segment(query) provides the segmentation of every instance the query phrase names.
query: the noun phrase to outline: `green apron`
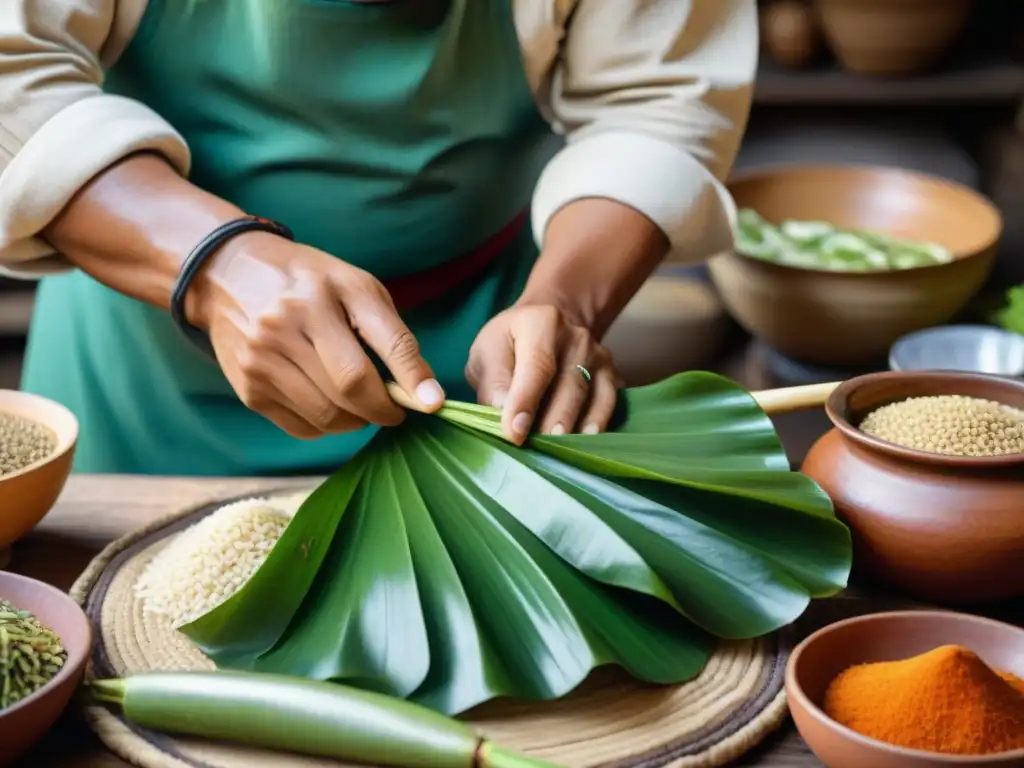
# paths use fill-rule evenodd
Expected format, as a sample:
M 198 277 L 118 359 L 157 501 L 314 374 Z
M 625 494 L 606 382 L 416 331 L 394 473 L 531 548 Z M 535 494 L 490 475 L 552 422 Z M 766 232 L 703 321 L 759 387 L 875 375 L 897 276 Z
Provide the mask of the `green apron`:
M 152 0 L 135 38 L 106 81 L 106 90 L 148 103 L 183 134 L 193 152 L 193 182 L 249 211 L 288 224 L 299 239 L 386 279 L 422 272 L 471 251 L 500 231 L 528 205 L 536 179 L 550 152 L 551 131 L 538 113 L 524 75 L 509 0 L 401 0 L 377 5 L 329 0 L 280 0 L 284 14 L 270 35 L 248 15 L 253 0 L 204 0 L 186 12 L 182 0 Z M 209 475 L 261 475 L 334 469 L 367 443 L 374 429 L 309 441 L 295 440 L 240 403 L 217 366 L 180 336 L 165 313 L 119 294 L 77 271 L 42 281 L 30 336 L 23 388 L 66 404 L 82 422 L 75 471 Z M 528 226 L 473 284 L 403 314 L 450 398 L 472 398 L 463 376 L 469 348 L 482 324 L 516 298 L 537 255 Z

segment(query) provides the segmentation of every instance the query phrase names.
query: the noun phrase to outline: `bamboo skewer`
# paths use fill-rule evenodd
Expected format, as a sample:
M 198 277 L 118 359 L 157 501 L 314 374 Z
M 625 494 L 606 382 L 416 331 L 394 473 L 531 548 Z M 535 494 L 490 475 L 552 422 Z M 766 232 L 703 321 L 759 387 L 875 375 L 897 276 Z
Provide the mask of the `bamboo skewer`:
M 762 409 L 769 415 L 778 415 L 795 412 L 810 410 L 824 406 L 832 392 L 839 386 L 840 382 L 824 383 L 766 390 L 751 393 Z M 400 406 L 408 410 L 423 412 L 421 405 L 395 382 L 388 382 L 386 386 L 393 401 Z
M 794 412 L 810 410 L 823 407 L 834 390 L 838 387 L 841 382 L 824 383 L 766 390 L 751 393 L 762 409 L 769 415 L 777 415 Z

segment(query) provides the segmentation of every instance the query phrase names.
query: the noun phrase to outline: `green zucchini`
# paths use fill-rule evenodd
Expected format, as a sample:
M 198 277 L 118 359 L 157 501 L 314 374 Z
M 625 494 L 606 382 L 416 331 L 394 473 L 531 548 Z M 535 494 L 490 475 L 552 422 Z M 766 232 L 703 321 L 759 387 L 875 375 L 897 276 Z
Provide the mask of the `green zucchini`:
M 120 705 L 127 721 L 160 732 L 234 742 L 256 747 L 383 766 L 404 766 L 408 768 L 555 768 L 554 764 L 509 752 L 483 739 L 470 726 L 410 702 L 337 684 L 283 676 L 224 671 L 220 672 L 144 673 L 120 679 L 92 681 L 89 688 L 98 701 Z

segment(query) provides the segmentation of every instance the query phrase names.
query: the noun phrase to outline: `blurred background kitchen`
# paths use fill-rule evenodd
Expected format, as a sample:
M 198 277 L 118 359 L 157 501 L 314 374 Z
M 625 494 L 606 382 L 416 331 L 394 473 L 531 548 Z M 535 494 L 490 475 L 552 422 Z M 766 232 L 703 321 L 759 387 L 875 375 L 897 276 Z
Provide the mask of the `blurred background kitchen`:
M 892 366 L 893 343 L 913 330 L 964 322 L 1000 326 L 998 311 L 1012 286 L 1024 283 L 1024 3 L 1020 0 L 762 0 L 762 56 L 749 130 L 734 172 L 733 191 L 740 208 L 751 208 L 775 224 L 784 219 L 818 220 L 935 243 L 953 253 L 955 263 L 936 268 L 885 273 L 833 273 L 788 267 L 728 253 L 700 270 L 666 267 L 635 299 L 608 338 L 630 384 L 646 383 L 687 367 L 719 370 L 753 389 L 828 381 Z M 907 365 L 972 366 L 986 343 L 988 358 L 1024 361 L 1024 325 L 1013 341 L 944 335 L 904 345 Z M 0 388 L 16 388 L 32 305 L 33 284 L 0 279 Z M 784 416 L 777 425 L 795 462 L 826 426 L 822 413 Z M 862 173 L 809 166 L 870 165 L 881 170 Z M 989 215 L 986 198 L 1003 217 Z

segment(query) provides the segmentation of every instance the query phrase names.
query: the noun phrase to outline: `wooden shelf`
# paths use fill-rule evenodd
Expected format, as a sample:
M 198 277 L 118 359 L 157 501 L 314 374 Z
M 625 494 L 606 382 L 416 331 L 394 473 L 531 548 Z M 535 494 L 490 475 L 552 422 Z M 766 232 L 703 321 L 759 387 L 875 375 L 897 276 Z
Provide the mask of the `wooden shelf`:
M 835 65 L 801 71 L 782 70 L 766 59 L 766 53 L 762 59 L 754 94 L 755 104 L 771 106 L 833 105 L 940 106 L 997 103 L 1014 103 L 1024 98 L 1024 64 L 1006 59 L 988 59 L 980 58 L 951 63 L 943 70 L 911 78 L 887 79 L 859 76 L 842 71 Z

